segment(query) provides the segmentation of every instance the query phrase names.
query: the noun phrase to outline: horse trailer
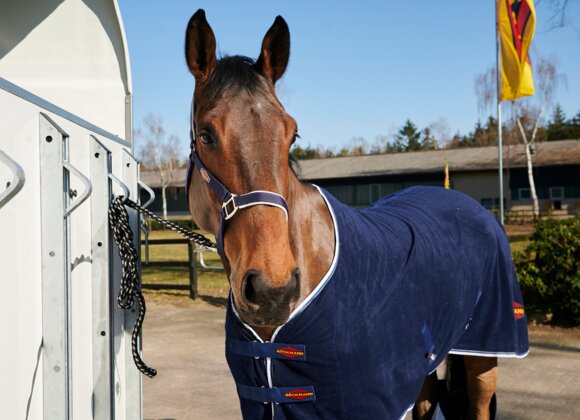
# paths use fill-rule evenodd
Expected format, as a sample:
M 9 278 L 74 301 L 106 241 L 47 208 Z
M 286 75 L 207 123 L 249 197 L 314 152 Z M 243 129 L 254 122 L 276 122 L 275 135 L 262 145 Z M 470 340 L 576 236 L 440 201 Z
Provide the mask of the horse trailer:
M 0 383 L 0 419 L 142 419 L 142 378 L 134 365 L 131 350 L 131 332 L 136 315 L 135 310 L 125 312 L 117 307 L 115 297 L 120 283 L 121 269 L 109 226 L 108 207 L 115 195 L 128 196 L 136 201 L 139 196 L 139 164 L 132 154 L 131 73 L 124 31 L 116 0 L 28 0 L 3 2 L 0 18 L 0 204 L 0 310 L 3 335 L 0 357 L 6 362 Z M 136 212 L 130 212 L 133 234 L 138 248 L 140 220 Z

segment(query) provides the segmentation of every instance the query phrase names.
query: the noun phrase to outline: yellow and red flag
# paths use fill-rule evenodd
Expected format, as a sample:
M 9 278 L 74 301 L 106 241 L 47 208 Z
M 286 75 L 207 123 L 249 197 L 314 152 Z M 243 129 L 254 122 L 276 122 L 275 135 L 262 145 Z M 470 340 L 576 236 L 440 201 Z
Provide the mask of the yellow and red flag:
M 534 34 L 536 23 L 535 8 L 532 0 L 497 0 L 499 4 L 499 28 L 501 44 L 502 78 L 501 100 L 514 100 L 520 97 L 534 95 L 534 86 L 531 64 L 528 53 Z
M 444 176 L 445 174 L 444 181 L 444 188 L 449 189 L 450 189 L 450 185 L 449 170 L 448 164 L 447 160 L 445 160 L 444 171 Z

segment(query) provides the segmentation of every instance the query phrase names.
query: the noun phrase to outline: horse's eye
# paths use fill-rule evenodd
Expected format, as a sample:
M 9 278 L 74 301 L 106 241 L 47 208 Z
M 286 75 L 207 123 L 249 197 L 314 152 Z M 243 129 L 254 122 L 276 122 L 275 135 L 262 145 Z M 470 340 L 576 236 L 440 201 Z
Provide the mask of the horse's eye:
M 199 136 L 200 139 L 202 143 L 208 145 L 215 144 L 215 141 L 212 135 L 208 133 L 201 133 Z

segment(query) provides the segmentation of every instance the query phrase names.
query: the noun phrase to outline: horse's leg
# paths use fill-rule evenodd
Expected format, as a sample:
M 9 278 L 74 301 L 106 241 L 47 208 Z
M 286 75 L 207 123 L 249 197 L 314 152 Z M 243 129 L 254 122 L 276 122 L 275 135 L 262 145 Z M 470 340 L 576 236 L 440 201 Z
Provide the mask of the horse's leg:
M 434 372 L 426 377 L 420 393 L 415 402 L 415 405 L 413 409 L 412 416 L 413 420 L 426 420 L 431 419 L 435 411 L 438 398 L 438 381 L 436 372 Z
M 497 385 L 497 377 L 498 373 L 497 362 L 497 357 L 488 357 L 466 356 L 464 358 L 469 406 L 469 419 L 486 420 L 490 417 L 489 406 Z

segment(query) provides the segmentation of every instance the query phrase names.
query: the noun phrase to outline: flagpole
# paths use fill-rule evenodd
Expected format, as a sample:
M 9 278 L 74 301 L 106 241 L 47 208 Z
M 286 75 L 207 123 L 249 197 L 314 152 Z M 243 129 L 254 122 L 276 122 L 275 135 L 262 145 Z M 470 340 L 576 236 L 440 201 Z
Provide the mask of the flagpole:
M 497 99 L 497 111 L 498 133 L 498 160 L 499 182 L 499 194 L 500 216 L 500 221 L 503 226 L 504 223 L 504 216 L 503 169 L 502 144 L 502 130 L 501 107 L 501 81 L 502 79 L 500 35 L 499 26 L 499 0 L 496 0 L 496 67 Z

